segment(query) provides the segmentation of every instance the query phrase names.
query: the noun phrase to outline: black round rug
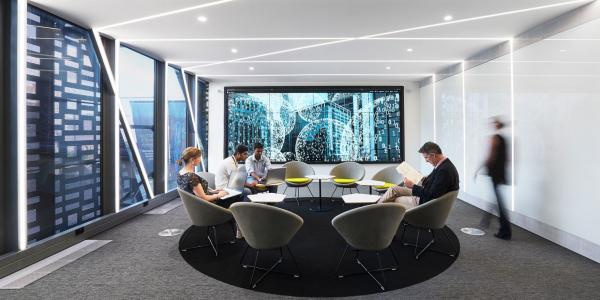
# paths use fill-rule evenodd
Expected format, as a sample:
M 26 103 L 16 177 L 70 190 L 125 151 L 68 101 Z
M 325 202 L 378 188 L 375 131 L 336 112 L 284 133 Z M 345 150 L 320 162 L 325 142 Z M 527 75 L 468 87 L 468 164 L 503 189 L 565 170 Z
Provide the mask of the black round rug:
M 342 212 L 357 207 L 352 205 L 343 205 L 340 199 L 333 204 L 333 209 L 327 212 L 312 212 L 307 209 L 313 206 L 308 199 L 304 200 L 299 208 L 295 201 L 278 204 L 277 206 L 296 213 L 304 219 L 304 224 L 290 243 L 289 246 L 299 265 L 301 277 L 297 278 L 287 275 L 271 273 L 261 281 L 254 290 L 273 294 L 312 297 L 334 297 L 363 295 L 382 292 L 378 286 L 368 274 L 353 275 L 339 279 L 335 272 L 336 265 L 344 250 L 346 243 L 331 225 L 332 218 Z M 415 247 L 405 246 L 399 241 L 401 229 L 391 246 L 399 261 L 399 266 L 396 271 L 386 271 L 386 291 L 398 289 L 428 280 L 446 270 L 456 259 L 460 247 L 458 239 L 448 227 L 444 229 L 457 252 L 455 257 L 427 250 L 417 261 L 413 252 Z M 246 244 L 242 239 L 234 244 L 219 245 L 219 255 L 215 257 L 212 247 L 180 252 L 186 262 L 202 273 L 221 281 L 235 286 L 250 289 L 249 283 L 252 270 L 241 267 L 240 263 Z M 179 245 L 180 249 L 208 243 L 206 236 L 206 228 L 192 226 L 182 235 Z M 340 273 L 345 274 L 362 272 L 361 268 L 353 259 L 354 255 L 349 251 L 340 267 Z M 260 251 L 258 266 L 269 267 L 279 258 L 279 250 Z M 452 252 L 452 248 L 442 232 L 435 231 L 436 241 L 430 248 L 446 252 Z M 235 239 L 231 226 L 226 224 L 217 227 L 219 243 Z M 375 253 L 361 252 L 360 258 L 367 268 L 376 269 L 378 265 Z M 295 266 L 284 248 L 284 261 L 276 268 L 283 272 L 295 273 Z M 391 266 L 395 264 L 389 249 L 381 252 L 382 267 Z M 414 243 L 417 237 L 416 229 L 409 227 L 404 237 L 404 242 Z M 420 234 L 420 247 L 425 246 L 432 236 L 423 229 Z M 253 264 L 256 251 L 250 248 L 244 260 L 244 264 Z M 381 273 L 375 271 L 374 276 L 382 283 Z M 257 270 L 254 281 L 264 272 Z M 329 201 L 324 199 L 323 203 L 329 205 Z

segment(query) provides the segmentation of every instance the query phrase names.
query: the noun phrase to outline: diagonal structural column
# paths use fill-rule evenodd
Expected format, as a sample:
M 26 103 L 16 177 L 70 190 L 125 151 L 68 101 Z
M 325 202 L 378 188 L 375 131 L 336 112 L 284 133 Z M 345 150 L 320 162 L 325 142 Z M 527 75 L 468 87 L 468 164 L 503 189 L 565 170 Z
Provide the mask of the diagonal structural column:
M 154 192 L 149 183 L 149 179 L 146 170 L 142 161 L 140 153 L 136 144 L 132 138 L 132 132 L 128 122 L 127 122 L 119 95 L 117 82 L 108 59 L 100 33 L 96 30 L 92 28 L 95 43 L 96 43 L 100 56 L 104 74 L 108 84 L 109 89 L 114 96 L 114 100 L 117 105 L 119 118 L 123 127 L 127 141 L 133 154 L 135 163 L 141 175 L 144 186 L 148 192 L 150 198 L 154 198 Z M 115 212 L 120 211 L 120 195 L 118 195 L 119 188 L 118 187 L 120 176 L 118 158 L 116 160 L 115 188 L 117 192 L 115 200 Z M 117 154 L 119 147 L 118 139 L 119 135 L 118 126 L 116 126 L 117 130 L 112 134 L 116 142 L 113 149 Z M 118 66 L 118 61 L 116 63 Z

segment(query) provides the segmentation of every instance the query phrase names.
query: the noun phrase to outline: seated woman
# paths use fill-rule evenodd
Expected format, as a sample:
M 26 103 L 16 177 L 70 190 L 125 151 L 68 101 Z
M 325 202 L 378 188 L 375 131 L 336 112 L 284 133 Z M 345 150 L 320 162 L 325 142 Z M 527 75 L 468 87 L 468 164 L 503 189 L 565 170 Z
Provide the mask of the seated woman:
M 227 192 L 220 190 L 210 191 L 208 187 L 208 183 L 206 180 L 195 173 L 195 167 L 201 163 L 201 150 L 195 147 L 188 147 L 183 152 L 180 159 L 176 162 L 181 166 L 183 164 L 183 168 L 179 171 L 177 178 L 177 183 L 179 188 L 187 192 L 194 194 L 201 199 L 212 202 L 227 209 L 231 203 L 226 200 L 221 200 L 221 198 L 227 195 Z

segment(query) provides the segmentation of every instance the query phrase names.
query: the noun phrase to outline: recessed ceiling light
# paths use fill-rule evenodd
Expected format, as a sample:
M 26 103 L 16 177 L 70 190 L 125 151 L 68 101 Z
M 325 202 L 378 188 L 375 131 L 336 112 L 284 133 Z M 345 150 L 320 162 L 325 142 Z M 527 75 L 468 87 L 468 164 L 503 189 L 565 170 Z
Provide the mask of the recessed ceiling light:
M 253 71 L 254 69 L 253 65 L 252 67 L 251 65 L 249 68 L 250 71 Z
M 447 15 L 443 17 L 444 21 L 449 21 L 453 20 L 453 16 L 451 15 Z
M 563 53 L 568 51 L 565 49 L 560 49 L 562 50 L 558 50 Z
M 413 52 L 413 49 L 411 48 L 407 48 L 406 51 L 409 52 Z
M 199 16 L 198 18 L 197 16 L 197 20 L 200 22 L 207 22 L 207 17 L 203 16 Z
M 391 70 L 391 67 L 390 66 L 386 66 L 387 71 L 388 70 Z
M 230 52 L 231 51 L 232 53 L 236 53 L 239 51 L 235 48 L 231 48 Z

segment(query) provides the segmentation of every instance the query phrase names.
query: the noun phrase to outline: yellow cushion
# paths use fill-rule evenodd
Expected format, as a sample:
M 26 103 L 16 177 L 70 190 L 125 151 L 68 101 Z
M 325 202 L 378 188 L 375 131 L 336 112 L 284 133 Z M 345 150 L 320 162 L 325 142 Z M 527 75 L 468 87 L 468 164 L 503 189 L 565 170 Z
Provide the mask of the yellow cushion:
M 395 184 L 386 182 L 385 183 L 383 186 L 376 186 L 373 188 L 378 189 L 387 189 L 393 186 L 395 186 Z
M 256 183 L 255 188 L 261 190 L 266 189 L 266 186 L 263 184 L 257 184 Z
M 349 184 L 353 183 L 357 181 L 356 179 L 339 178 L 335 178 L 333 179 L 336 183 L 345 184 Z
M 309 182 L 311 180 L 308 178 L 288 178 L 285 180 L 291 183 L 299 183 L 297 184 Z

